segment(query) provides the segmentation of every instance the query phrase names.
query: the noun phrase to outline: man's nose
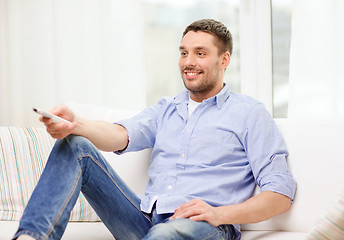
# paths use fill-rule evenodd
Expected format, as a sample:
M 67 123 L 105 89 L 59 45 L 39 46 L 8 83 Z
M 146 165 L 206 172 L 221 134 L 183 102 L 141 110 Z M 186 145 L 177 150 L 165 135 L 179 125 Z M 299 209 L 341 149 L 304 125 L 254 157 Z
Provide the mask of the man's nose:
M 187 56 L 185 60 L 185 66 L 195 66 L 196 64 L 196 60 L 195 56 L 194 56 L 190 54 L 190 55 Z

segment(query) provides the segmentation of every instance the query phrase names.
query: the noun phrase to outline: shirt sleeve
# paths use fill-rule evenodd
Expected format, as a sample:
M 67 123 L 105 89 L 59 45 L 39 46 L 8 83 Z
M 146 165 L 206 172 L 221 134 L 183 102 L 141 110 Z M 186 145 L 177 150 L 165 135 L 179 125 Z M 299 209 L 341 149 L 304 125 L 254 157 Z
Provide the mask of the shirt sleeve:
M 246 122 L 245 139 L 245 149 L 247 153 L 247 157 L 257 184 L 260 187 L 261 191 L 273 191 L 288 196 L 293 200 L 296 189 L 296 183 L 288 167 L 287 162 L 288 151 L 282 136 L 270 114 L 268 113 L 263 104 L 259 103 L 254 106 L 249 114 Z
M 140 113 L 133 117 L 132 118 L 116 122 L 113 124 L 118 124 L 123 126 L 127 131 L 129 137 L 129 141 L 128 145 L 124 150 L 114 152 L 117 154 L 121 154 L 127 152 L 139 151 L 147 148 L 151 148 L 154 146 L 157 129 L 157 124 L 159 117 L 161 113 L 165 107 L 167 102 L 167 98 L 164 98 L 158 102 L 158 103 L 147 108 Z

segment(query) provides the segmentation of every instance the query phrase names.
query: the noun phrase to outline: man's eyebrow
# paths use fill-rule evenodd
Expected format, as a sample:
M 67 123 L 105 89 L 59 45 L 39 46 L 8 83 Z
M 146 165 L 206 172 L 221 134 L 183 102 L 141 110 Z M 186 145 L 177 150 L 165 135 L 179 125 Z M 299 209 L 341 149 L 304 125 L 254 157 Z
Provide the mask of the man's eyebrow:
M 206 47 L 198 46 L 200 47 L 195 47 L 196 50 L 208 50 L 208 48 Z
M 208 50 L 208 48 L 207 47 L 199 46 L 198 47 L 194 47 L 193 49 L 198 50 Z M 181 46 L 180 45 L 179 50 L 185 50 L 187 49 L 183 46 Z

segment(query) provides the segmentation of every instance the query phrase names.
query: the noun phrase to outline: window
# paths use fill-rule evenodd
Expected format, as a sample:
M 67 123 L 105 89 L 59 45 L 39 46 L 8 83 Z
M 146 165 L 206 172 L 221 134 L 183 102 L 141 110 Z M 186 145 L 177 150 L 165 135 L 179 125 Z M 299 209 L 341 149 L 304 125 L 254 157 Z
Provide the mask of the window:
M 273 114 L 275 118 L 286 118 L 288 114 L 289 88 L 289 64 L 291 33 L 291 0 L 282 0 L 277 1 L 272 1 L 272 68 L 273 76 L 272 74 L 273 92 Z
M 266 0 L 262 0 L 258 2 L 254 0 L 243 0 L 240 5 L 240 26 L 241 68 L 241 92 L 257 99 L 264 103 L 269 112 L 276 118 L 287 117 L 289 96 L 288 97 L 289 89 L 288 84 L 289 78 L 290 31 L 291 19 L 290 14 L 291 5 L 290 0 L 280 0 L 276 1 Z

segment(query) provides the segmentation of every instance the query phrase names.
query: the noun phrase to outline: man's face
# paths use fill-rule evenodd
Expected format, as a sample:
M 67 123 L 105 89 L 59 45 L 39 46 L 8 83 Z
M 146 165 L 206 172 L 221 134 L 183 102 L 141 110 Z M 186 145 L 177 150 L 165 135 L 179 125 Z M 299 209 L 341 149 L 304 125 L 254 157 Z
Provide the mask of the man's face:
M 190 31 L 183 37 L 180 49 L 180 55 L 179 66 L 185 87 L 189 90 L 193 100 L 202 100 L 216 95 L 223 87 L 223 76 L 224 70 L 228 65 L 224 64 L 224 54 L 218 54 L 218 48 L 215 44 L 215 37 L 211 34 L 200 31 L 196 32 Z

